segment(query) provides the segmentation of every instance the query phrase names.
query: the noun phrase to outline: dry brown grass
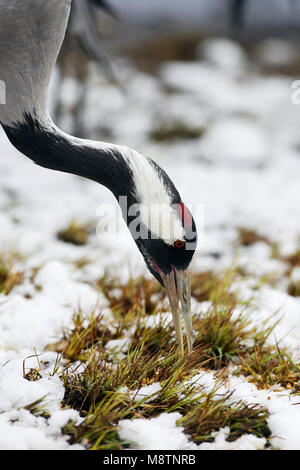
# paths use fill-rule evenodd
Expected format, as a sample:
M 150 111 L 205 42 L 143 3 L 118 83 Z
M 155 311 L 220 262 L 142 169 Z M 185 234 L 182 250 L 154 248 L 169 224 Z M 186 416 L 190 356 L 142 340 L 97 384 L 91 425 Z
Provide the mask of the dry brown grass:
M 91 231 L 91 225 L 82 223 L 73 219 L 67 227 L 61 230 L 57 234 L 57 238 L 63 242 L 68 243 L 79 246 L 88 244 L 88 238 Z
M 254 230 L 244 227 L 240 227 L 238 230 L 238 245 L 246 246 L 250 246 L 254 244 L 259 242 L 263 242 L 271 246 L 272 244 L 270 240 L 265 236 L 260 234 Z
M 24 277 L 24 273 L 17 269 L 16 270 L 14 265 L 18 259 L 17 255 L 13 254 L 0 254 L 0 293 L 7 295 L 11 292 L 14 286 L 18 285 L 22 283 Z

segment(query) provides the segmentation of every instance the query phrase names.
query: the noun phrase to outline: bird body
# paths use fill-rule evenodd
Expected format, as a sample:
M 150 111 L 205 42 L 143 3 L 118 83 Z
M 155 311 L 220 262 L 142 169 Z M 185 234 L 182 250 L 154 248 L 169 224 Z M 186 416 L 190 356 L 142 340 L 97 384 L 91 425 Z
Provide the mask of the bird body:
M 81 139 L 66 134 L 54 124 L 47 110 L 47 92 L 50 80 L 65 33 L 70 12 L 71 0 L 0 0 L 0 79 L 6 83 L 6 104 L 0 105 L 0 122 L 10 141 L 18 150 L 40 166 L 85 177 L 106 186 L 119 201 L 122 196 L 127 198 L 127 209 L 123 215 L 127 222 L 129 229 L 151 272 L 168 291 L 177 337 L 182 354 L 183 343 L 181 330 L 179 300 L 181 303 L 187 332 L 189 351 L 192 346 L 192 337 L 189 283 L 186 271 L 195 249 L 197 239 L 195 225 L 191 215 L 184 205 L 178 192 L 168 175 L 154 161 L 134 150 L 124 146 Z M 135 223 L 138 215 L 138 224 Z

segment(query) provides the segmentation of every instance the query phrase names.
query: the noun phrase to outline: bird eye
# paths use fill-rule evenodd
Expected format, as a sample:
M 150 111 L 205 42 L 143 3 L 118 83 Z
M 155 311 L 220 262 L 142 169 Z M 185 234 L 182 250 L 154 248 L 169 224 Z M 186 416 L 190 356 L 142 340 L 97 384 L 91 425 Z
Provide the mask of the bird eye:
M 174 243 L 174 246 L 177 248 L 183 248 L 185 244 L 184 241 L 178 240 L 177 239 Z

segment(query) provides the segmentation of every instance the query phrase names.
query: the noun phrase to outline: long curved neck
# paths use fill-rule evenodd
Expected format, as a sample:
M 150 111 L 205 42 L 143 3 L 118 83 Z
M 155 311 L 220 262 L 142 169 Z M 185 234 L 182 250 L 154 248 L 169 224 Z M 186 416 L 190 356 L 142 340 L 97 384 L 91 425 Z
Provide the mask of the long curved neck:
M 43 167 L 84 177 L 97 182 L 105 186 L 118 198 L 125 195 L 129 197 L 134 187 L 132 170 L 124 157 L 126 152 L 130 153 L 130 149 L 116 145 L 80 139 L 71 136 L 58 129 L 49 117 L 43 119 L 30 114 L 25 114 L 21 122 L 10 125 L 2 124 L 4 130 L 12 144 L 21 152 L 37 164 Z
M 129 195 L 132 185 L 130 167 L 123 158 L 127 149 L 107 144 L 81 140 L 68 135 L 57 128 L 47 113 L 47 92 L 50 79 L 65 33 L 70 12 L 71 0 L 0 0 L 0 79 L 6 86 L 6 103 L 0 103 L 0 122 L 12 144 L 22 153 L 43 167 L 82 176 L 98 182 L 109 188 L 117 198 L 121 195 Z

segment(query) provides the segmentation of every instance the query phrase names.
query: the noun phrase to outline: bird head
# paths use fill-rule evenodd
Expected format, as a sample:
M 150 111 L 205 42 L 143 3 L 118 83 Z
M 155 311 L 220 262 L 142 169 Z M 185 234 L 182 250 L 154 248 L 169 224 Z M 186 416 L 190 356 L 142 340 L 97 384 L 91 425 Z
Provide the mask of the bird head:
M 192 349 L 192 330 L 191 307 L 190 298 L 191 294 L 189 273 L 188 268 L 193 256 L 196 247 L 197 239 L 196 229 L 194 220 L 186 206 L 181 202 L 172 206 L 149 211 L 150 224 L 148 225 L 141 221 L 141 225 L 144 225 L 141 232 L 148 235 L 145 237 L 140 237 L 136 241 L 150 271 L 162 286 L 166 289 L 168 296 L 178 343 L 181 355 L 183 355 L 183 340 L 181 324 L 181 311 L 184 319 L 188 348 L 190 353 Z M 181 228 L 180 235 L 176 232 L 176 226 Z M 141 209 L 145 212 L 145 207 Z
M 144 159 L 138 159 L 135 154 L 135 158 L 130 158 L 130 164 L 132 169 L 135 203 L 128 211 L 128 227 L 151 273 L 167 291 L 179 348 L 182 356 L 184 352 L 181 322 L 181 311 L 184 319 L 189 353 L 192 349 L 192 325 L 190 295 L 190 281 L 188 271 L 197 243 L 197 236 L 195 222 L 188 208 L 184 205 L 178 192 L 168 175 L 153 161 Z

